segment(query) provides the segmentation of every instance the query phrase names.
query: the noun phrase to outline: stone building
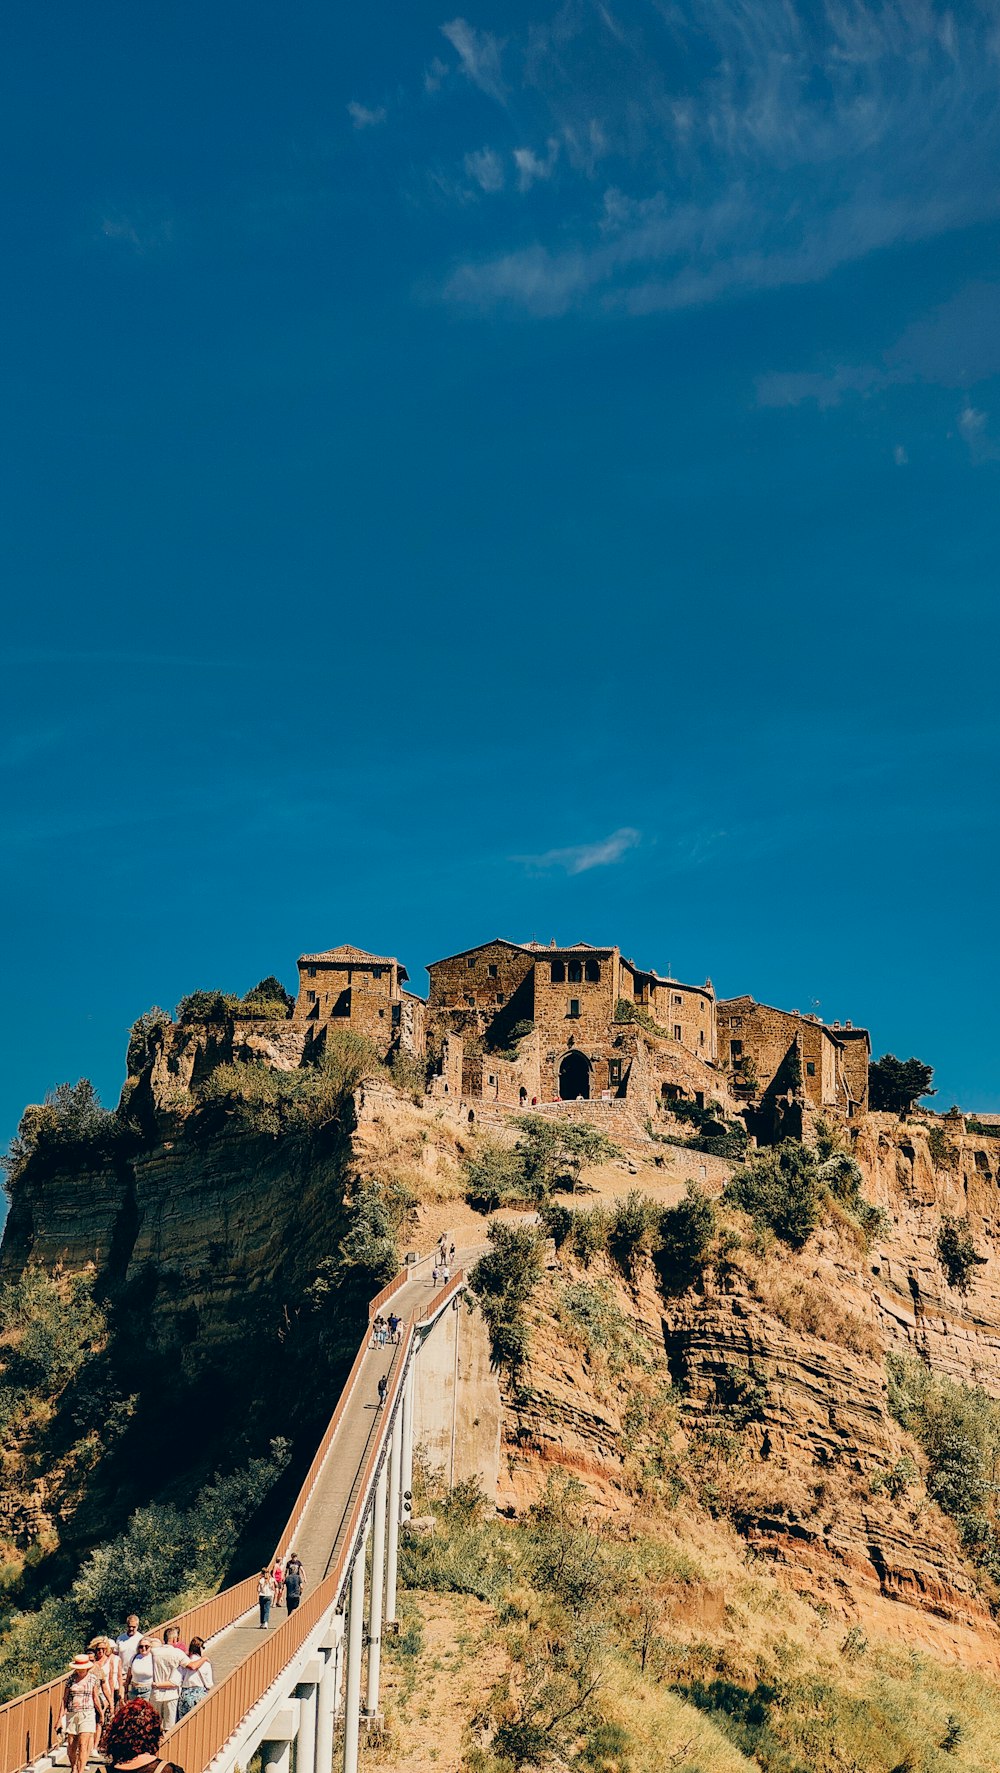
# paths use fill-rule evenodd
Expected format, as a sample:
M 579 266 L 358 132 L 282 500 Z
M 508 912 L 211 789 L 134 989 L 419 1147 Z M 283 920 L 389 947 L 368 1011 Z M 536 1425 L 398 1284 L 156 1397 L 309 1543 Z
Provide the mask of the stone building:
M 499 938 L 429 965 L 428 1027 L 438 1042 L 450 1037 L 448 1065 L 456 1065 L 454 1038 L 463 1037 L 462 1094 L 509 1102 L 620 1097 L 626 1094 L 636 1057 L 634 1030 L 639 1025 L 685 1048 L 708 1066 L 716 1052 L 715 998 L 710 984 L 693 988 L 634 965 L 616 946 L 519 944 Z
M 851 1024 L 827 1026 L 816 1017 L 762 1005 L 746 995 L 717 1003 L 719 1065 L 731 1073 L 734 1092 L 746 1101 L 762 1107 L 773 1106 L 779 1097 L 801 1098 L 815 1110 L 831 1110 L 849 1119 L 867 1110 L 870 1043 L 868 1032 Z
M 299 990 L 292 1017 L 297 1021 L 342 1026 L 371 1040 L 382 1059 L 399 1047 L 420 1057 L 425 1051 L 425 1001 L 403 988 L 408 981 L 407 970 L 393 957 L 376 955 L 347 944 L 334 949 L 299 957 Z

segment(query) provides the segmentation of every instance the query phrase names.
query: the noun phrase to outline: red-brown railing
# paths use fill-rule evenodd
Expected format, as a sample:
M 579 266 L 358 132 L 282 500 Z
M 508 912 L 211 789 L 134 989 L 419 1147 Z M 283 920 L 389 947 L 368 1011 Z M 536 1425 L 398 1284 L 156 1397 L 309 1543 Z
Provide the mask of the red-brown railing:
M 337 1603 L 346 1583 L 357 1537 L 367 1508 L 370 1489 L 383 1449 L 382 1436 L 373 1436 L 355 1484 L 354 1501 L 342 1532 L 340 1548 L 332 1569 L 300 1606 L 169 1732 L 169 1758 L 190 1773 L 203 1773 L 256 1704 L 263 1698 L 328 1611 Z M 401 1358 L 394 1363 L 382 1421 L 389 1421 L 401 1388 L 414 1332 L 413 1325 L 407 1325 L 400 1349 Z
M 0 1706 L 0 1773 L 15 1773 L 54 1747 L 67 1675 L 63 1675 Z M 253 1575 L 202 1602 L 156 1628 L 161 1634 L 167 1625 L 177 1625 L 185 1642 L 195 1635 L 207 1640 L 251 1610 L 256 1603 L 257 1577 Z M 291 1515 L 279 1539 L 276 1551 L 290 1550 L 335 1435 L 356 1385 L 369 1343 L 366 1332 L 326 1430 L 301 1487 Z M 255 1664 L 257 1656 L 279 1643 L 290 1644 L 285 1661 L 301 1639 L 284 1636 L 296 1622 L 312 1618 L 316 1597 L 327 1590 L 325 1581 L 275 1633 L 216 1689 L 222 1694 L 241 1670 Z M 369 1308 L 369 1319 L 382 1304 L 412 1278 L 414 1265 L 407 1267 L 378 1295 Z M 404 1363 L 395 1364 L 396 1378 L 391 1384 L 389 1395 L 394 1398 Z M 180 1762 L 191 1773 L 207 1763 Z M 413 1329 L 406 1329 L 403 1345 L 408 1351 Z M 207 1703 L 207 1698 L 189 1716 L 196 1717 Z

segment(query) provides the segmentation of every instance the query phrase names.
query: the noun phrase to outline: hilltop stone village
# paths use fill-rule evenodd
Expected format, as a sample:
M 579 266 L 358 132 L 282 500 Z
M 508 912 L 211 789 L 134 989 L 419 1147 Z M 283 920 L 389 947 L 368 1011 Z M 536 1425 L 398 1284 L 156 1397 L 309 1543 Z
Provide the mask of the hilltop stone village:
M 348 945 L 302 956 L 292 1023 L 309 1047 L 331 1026 L 345 1026 L 371 1040 L 383 1060 L 399 1050 L 427 1063 L 430 1097 L 512 1109 L 557 1102 L 625 1103 L 643 1118 L 683 1098 L 703 1108 L 713 1101 L 763 1132 L 795 1106 L 833 1114 L 849 1122 L 867 1109 L 870 1042 L 866 1029 L 760 1004 L 748 995 L 718 1001 L 710 981 L 692 986 L 638 965 L 614 946 L 540 944 L 496 938 L 429 964 L 430 989 L 426 1001 L 408 990 L 408 972 L 398 960 Z

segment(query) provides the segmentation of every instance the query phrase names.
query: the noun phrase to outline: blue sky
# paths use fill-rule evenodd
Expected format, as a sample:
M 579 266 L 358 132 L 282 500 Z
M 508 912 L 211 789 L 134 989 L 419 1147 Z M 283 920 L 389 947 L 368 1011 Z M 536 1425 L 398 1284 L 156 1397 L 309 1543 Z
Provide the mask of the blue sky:
M 1 1132 L 52 1084 L 86 1074 L 114 1101 L 130 1021 L 200 985 L 242 990 L 271 970 L 293 983 L 297 953 L 346 940 L 401 955 L 420 989 L 424 962 L 493 934 L 619 941 L 628 955 L 718 989 L 870 1024 L 876 1048 L 933 1061 L 943 1101 L 1000 1109 L 996 1024 L 998 494 L 1000 490 L 1000 33 L 992 4 L 515 3 L 456 15 L 422 0 L 370 6 L 69 6 L 10 8 L 4 102 L 3 544 L 6 717 L 2 731 L 7 1046 Z

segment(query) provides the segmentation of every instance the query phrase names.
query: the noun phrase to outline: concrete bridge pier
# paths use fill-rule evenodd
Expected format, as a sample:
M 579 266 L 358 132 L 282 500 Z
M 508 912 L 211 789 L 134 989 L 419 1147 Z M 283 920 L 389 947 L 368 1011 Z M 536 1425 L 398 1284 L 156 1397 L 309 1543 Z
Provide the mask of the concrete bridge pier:
M 400 1518 L 401 1469 L 401 1421 L 398 1417 L 393 1430 L 389 1454 L 389 1484 L 386 1557 L 387 1561 L 384 1618 L 387 1625 L 396 1623 L 397 1608 L 398 1541 Z
M 352 1566 L 350 1584 L 344 1730 L 344 1773 L 357 1773 L 359 1744 L 361 1683 L 362 1671 L 366 1554 L 369 1522 L 365 1521 Z
M 316 1773 L 317 1703 L 317 1683 L 307 1678 L 296 1684 L 295 1696 L 299 1701 L 299 1718 L 295 1741 L 295 1773 Z
M 366 1711 L 369 1718 L 376 1717 L 379 1707 L 381 1640 L 385 1574 L 386 1511 L 388 1460 L 383 1458 L 376 1485 L 373 1512 L 371 1586 L 369 1609 L 369 1632 Z M 309 1768 L 304 1773 L 314 1773 Z
M 315 1773 L 332 1773 L 335 1725 L 339 1696 L 340 1652 L 341 1645 L 339 1641 L 321 1650 L 321 1655 L 324 1659 L 317 1690 L 315 1750 Z

